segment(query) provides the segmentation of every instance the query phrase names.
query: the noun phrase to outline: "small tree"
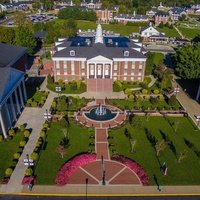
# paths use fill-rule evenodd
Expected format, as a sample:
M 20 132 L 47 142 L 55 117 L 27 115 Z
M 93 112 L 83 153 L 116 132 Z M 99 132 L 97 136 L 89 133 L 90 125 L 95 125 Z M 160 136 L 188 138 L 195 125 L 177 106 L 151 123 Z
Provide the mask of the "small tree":
M 7 168 L 5 172 L 5 175 L 8 177 L 10 177 L 13 172 L 13 169 L 11 168 Z
M 164 150 L 167 146 L 167 143 L 163 140 L 159 143 L 157 142 L 155 146 L 156 154 L 158 157 L 159 155 L 159 153 Z
M 25 130 L 24 133 L 23 133 L 25 138 L 27 138 L 31 135 L 30 134 L 29 130 Z
M 30 159 L 34 160 L 34 161 L 38 159 L 38 153 L 34 152 L 30 155 Z
M 134 153 L 134 148 L 137 142 L 137 140 L 131 139 L 130 138 L 131 148 L 131 153 Z
M 24 132 L 25 128 L 25 125 L 23 124 L 21 125 L 20 126 L 20 131 L 23 132 Z M 31 101 L 32 103 L 32 100 Z
M 18 160 L 20 157 L 20 153 L 15 153 L 13 156 L 14 159 Z
M 176 103 L 176 97 L 177 96 L 173 95 L 169 98 L 168 104 L 171 106 L 174 106 Z
M 8 131 L 9 136 L 12 137 L 13 137 L 15 133 L 14 129 L 12 129 Z
M 187 157 L 187 151 L 185 149 L 182 153 L 181 151 L 180 154 L 178 158 L 177 157 L 177 162 L 179 163 L 183 162 L 181 161 Z
M 34 171 L 30 168 L 27 168 L 25 171 L 25 176 L 31 176 L 33 172 Z
M 59 145 L 56 150 L 57 153 L 60 154 L 60 155 L 63 160 L 65 153 L 66 155 L 66 150 L 64 146 L 63 145 Z
M 19 145 L 20 147 L 24 147 L 26 145 L 26 141 L 25 140 L 21 140 L 23 141 L 20 141 Z

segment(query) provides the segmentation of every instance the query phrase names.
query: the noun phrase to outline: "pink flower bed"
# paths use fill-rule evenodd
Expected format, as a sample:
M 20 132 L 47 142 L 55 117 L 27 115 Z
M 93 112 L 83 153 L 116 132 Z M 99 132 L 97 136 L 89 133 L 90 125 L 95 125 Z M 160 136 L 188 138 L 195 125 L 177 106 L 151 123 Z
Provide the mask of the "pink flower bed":
M 148 185 L 149 181 L 148 177 L 144 169 L 136 162 L 125 157 L 121 155 L 116 155 L 116 154 L 112 156 L 112 160 L 114 160 L 122 163 L 136 173 L 138 176 L 143 185 Z
M 35 184 L 36 182 L 35 178 L 32 176 L 24 176 L 24 177 L 21 184 L 24 185 Z
M 95 161 L 96 159 L 96 154 L 91 154 L 85 153 L 87 154 L 82 154 L 77 156 L 73 158 L 62 166 L 58 173 L 57 173 L 55 181 L 57 185 L 61 186 L 67 184 L 69 180 L 69 178 L 79 167 Z

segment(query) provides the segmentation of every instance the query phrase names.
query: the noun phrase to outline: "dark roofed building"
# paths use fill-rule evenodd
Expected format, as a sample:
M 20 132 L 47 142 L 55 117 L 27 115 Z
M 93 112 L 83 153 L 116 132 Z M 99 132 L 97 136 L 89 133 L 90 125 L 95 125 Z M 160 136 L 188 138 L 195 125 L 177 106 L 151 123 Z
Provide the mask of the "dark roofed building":
M 95 35 L 89 37 L 79 36 L 71 37 L 67 39 L 59 39 L 56 43 L 55 50 L 53 54 L 52 58 L 54 62 L 54 77 L 57 82 L 60 78 L 66 82 L 74 80 L 85 80 L 87 87 L 87 91 L 112 91 L 113 81 L 117 80 L 138 81 L 143 81 L 144 77 L 145 68 L 146 62 L 146 58 L 143 52 L 141 43 L 136 43 L 129 39 L 125 37 L 105 36 L 102 30 L 101 25 L 98 25 Z
M 7 131 L 12 127 L 24 106 L 27 98 L 26 94 L 26 90 L 24 80 L 24 73 L 25 65 L 24 61 L 26 61 L 26 49 L 22 47 L 15 47 L 17 46 L 1 43 L 0 44 L 0 76 L 1 74 L 0 83 L 0 134 L 3 134 L 4 138 L 7 138 Z

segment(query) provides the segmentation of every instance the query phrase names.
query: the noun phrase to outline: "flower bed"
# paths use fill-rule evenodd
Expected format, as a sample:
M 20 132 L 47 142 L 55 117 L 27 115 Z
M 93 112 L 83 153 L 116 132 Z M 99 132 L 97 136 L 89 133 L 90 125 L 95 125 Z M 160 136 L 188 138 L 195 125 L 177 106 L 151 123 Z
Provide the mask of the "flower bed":
M 32 176 L 24 176 L 24 177 L 21 184 L 24 185 L 35 184 L 36 182 L 35 178 Z
M 67 184 L 69 180 L 69 177 L 76 171 L 78 167 L 82 166 L 95 161 L 96 159 L 96 154 L 89 154 L 85 153 L 87 154 L 82 154 L 77 156 L 73 158 L 62 166 L 58 173 L 57 173 L 55 181 L 57 186 L 58 185 L 61 186 Z
M 132 160 L 121 155 L 114 154 L 111 159 L 119 162 L 122 163 L 136 173 L 138 176 L 143 185 L 148 185 L 149 180 L 147 175 L 145 171 L 139 164 Z

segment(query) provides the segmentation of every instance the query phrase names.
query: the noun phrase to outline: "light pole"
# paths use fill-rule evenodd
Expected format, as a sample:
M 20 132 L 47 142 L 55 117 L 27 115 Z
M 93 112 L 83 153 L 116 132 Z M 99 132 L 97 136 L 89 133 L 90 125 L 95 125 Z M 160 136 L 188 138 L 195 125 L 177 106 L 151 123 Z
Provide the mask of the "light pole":
M 175 96 L 177 96 L 177 95 L 180 91 L 180 89 L 177 84 L 177 88 L 176 86 L 174 89 Z
M 198 115 L 197 117 L 196 115 L 197 128 L 199 128 L 200 120 L 200 115 Z
M 61 86 L 56 86 L 55 89 L 58 94 L 58 98 L 60 93 L 61 95 Z
M 52 117 L 51 112 L 50 114 L 46 108 L 46 112 L 44 114 L 44 119 L 47 120 L 48 123 L 50 119 L 51 120 Z
M 30 167 L 29 156 L 29 154 L 26 154 L 27 161 L 28 165 L 28 169 Z

